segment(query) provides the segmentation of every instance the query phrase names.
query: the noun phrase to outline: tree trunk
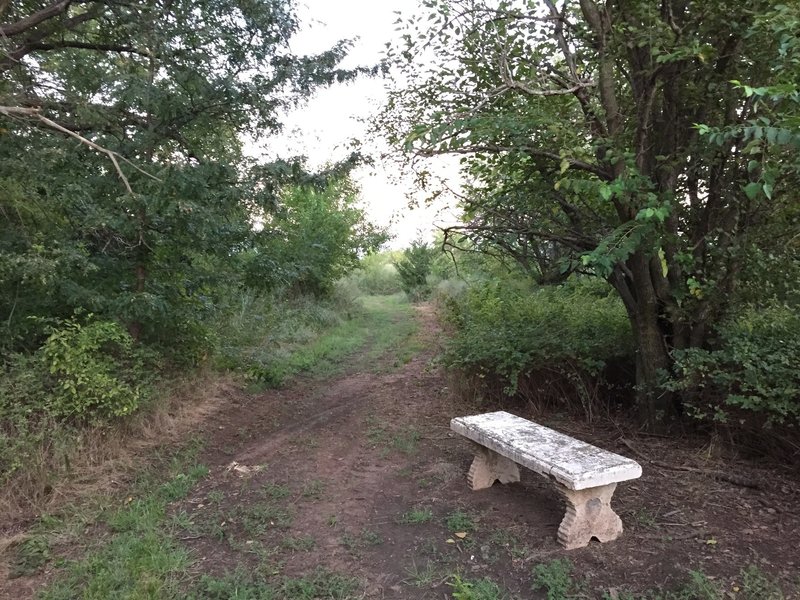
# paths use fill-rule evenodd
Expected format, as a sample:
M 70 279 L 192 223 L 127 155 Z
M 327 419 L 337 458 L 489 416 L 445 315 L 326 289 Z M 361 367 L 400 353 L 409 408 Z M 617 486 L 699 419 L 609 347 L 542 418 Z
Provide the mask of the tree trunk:
M 137 296 L 141 296 L 145 292 L 147 277 L 147 264 L 149 255 L 149 251 L 148 247 L 145 243 L 145 234 L 147 226 L 147 214 L 143 205 L 137 210 L 138 224 L 138 246 L 136 250 L 136 262 L 134 268 L 134 274 L 135 280 L 134 291 Z M 135 342 L 139 342 L 142 334 L 143 326 L 139 319 L 134 319 L 128 325 L 128 331 Z
M 674 409 L 671 395 L 660 388 L 659 384 L 665 372 L 669 372 L 671 365 L 671 359 L 664 342 L 664 334 L 661 329 L 657 312 L 646 310 L 641 310 L 631 321 L 636 341 L 636 363 L 637 407 L 643 423 L 652 426 L 663 421 L 673 413 Z
M 137 295 L 142 294 L 145 290 L 145 286 L 147 275 L 146 269 L 143 259 L 135 267 L 135 286 L 134 290 Z M 134 318 L 128 325 L 128 332 L 136 343 L 140 340 L 142 332 L 142 324 L 140 320 Z
M 636 252 L 622 265 L 615 270 L 610 279 L 612 286 L 619 292 L 627 311 L 634 337 L 636 352 L 636 366 L 637 406 L 640 417 L 645 425 L 652 426 L 670 416 L 674 410 L 674 405 L 671 395 L 660 389 L 659 384 L 664 372 L 670 372 L 672 361 L 668 350 L 667 339 L 669 321 L 663 312 L 664 308 L 658 300 L 653 284 L 647 256 L 640 250 Z

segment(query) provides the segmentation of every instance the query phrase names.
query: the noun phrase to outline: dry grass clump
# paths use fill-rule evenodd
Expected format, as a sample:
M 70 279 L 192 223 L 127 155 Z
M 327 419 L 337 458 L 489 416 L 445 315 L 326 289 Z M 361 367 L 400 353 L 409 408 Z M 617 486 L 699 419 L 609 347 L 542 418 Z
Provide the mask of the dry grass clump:
M 237 389 L 232 381 L 215 374 L 195 375 L 190 378 L 173 379 L 160 385 L 148 407 L 124 421 L 79 427 L 71 426 L 52 420 L 43 421 L 40 425 L 42 434 L 30 453 L 26 463 L 13 474 L 0 491 L 0 530 L 12 523 L 55 508 L 77 498 L 110 491 L 124 481 L 151 449 L 179 443 L 189 437 L 207 418 L 220 410 L 226 401 Z

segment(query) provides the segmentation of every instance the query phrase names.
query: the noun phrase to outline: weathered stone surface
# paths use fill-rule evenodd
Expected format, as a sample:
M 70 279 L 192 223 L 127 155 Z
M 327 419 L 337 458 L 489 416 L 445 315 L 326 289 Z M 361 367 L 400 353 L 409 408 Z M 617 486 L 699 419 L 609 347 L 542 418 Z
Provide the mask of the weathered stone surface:
M 472 490 L 478 490 L 491 487 L 496 480 L 504 484 L 520 481 L 520 475 L 518 465 L 512 461 L 482 446 L 476 446 L 474 458 L 468 473 L 468 482 Z
M 560 525 L 557 536 L 558 541 L 567 549 L 574 549 L 587 546 L 593 537 L 602 542 L 607 542 L 615 539 L 621 535 L 623 531 L 621 519 L 611 508 L 610 501 L 617 484 L 613 483 L 608 485 L 574 491 L 557 484 L 558 489 L 566 501 L 566 513 Z
M 496 453 L 536 472 L 550 477 L 569 490 L 583 490 L 641 477 L 641 466 L 634 461 L 503 411 L 478 415 L 454 418 L 451 422 L 451 429 Z
M 503 483 L 519 481 L 518 463 L 555 480 L 557 488 L 566 501 L 566 512 L 558 531 L 558 541 L 567 549 L 585 547 L 593 537 L 604 543 L 620 536 L 623 530 L 621 519 L 610 507 L 611 498 L 618 482 L 636 478 L 641 475 L 641 468 L 636 462 L 505 412 L 499 412 L 456 418 L 451 421 L 451 429 L 476 442 L 476 454 L 468 475 L 469 484 L 473 491 L 489 487 L 496 481 Z

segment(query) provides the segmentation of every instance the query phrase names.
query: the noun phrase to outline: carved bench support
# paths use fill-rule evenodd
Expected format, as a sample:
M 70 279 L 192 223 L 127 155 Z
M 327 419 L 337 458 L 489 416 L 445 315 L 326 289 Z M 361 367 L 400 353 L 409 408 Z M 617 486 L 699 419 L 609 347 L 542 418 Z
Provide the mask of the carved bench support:
M 475 445 L 475 458 L 474 458 L 468 473 L 468 483 L 473 491 L 491 487 L 496 480 L 504 484 L 520 481 L 519 467 L 515 462 L 483 446 Z
M 607 485 L 579 490 L 571 490 L 561 485 L 557 485 L 558 490 L 566 500 L 566 513 L 560 525 L 558 532 L 558 541 L 567 549 L 581 548 L 589 544 L 592 537 L 596 538 L 601 542 L 607 542 L 615 539 L 623 533 L 621 518 L 611 509 L 610 502 L 617 484 L 612 483 Z

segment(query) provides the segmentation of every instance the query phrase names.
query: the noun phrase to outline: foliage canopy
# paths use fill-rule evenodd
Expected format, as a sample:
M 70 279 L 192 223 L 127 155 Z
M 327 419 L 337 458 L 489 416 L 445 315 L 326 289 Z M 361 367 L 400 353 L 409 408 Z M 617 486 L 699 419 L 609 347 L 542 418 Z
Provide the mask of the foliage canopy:
M 622 299 L 635 333 L 641 416 L 651 422 L 670 413 L 672 398 L 658 390 L 658 380 L 673 367 L 675 351 L 708 346 L 715 325 L 729 311 L 745 274 L 756 271 L 749 260 L 757 247 L 773 268 L 797 263 L 800 96 L 798 89 L 800 3 L 726 0 L 703 2 L 632 0 L 605 3 L 594 0 L 541 1 L 425 0 L 425 10 L 406 19 L 404 42 L 391 51 L 393 63 L 410 87 L 396 90 L 381 120 L 393 141 L 413 156 L 460 154 L 469 185 L 462 203 L 465 224 L 448 230 L 448 243 L 467 244 L 510 255 L 543 281 L 557 281 L 576 271 L 608 279 Z M 435 56 L 433 64 L 415 58 Z

